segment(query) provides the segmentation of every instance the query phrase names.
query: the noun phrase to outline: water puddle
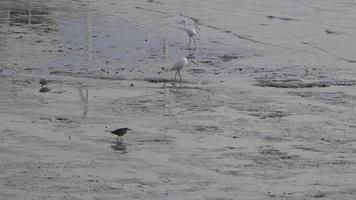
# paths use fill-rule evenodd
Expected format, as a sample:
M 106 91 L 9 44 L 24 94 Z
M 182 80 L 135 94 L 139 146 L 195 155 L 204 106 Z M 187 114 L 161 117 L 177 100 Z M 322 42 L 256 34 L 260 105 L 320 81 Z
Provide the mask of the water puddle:
M 76 71 L 86 67 L 111 66 L 118 64 L 129 64 L 131 65 L 150 62 L 151 60 L 168 58 L 173 60 L 187 54 L 175 43 L 163 39 L 150 36 L 146 33 L 138 31 L 134 26 L 123 21 L 117 20 L 110 22 L 106 19 L 101 19 L 100 13 L 94 9 L 90 9 L 90 0 L 86 5 L 79 2 L 70 1 L 73 5 L 70 9 L 77 12 L 74 13 L 55 7 L 54 3 L 37 0 L 24 3 L 20 1 L 13 1 L 8 0 L 0 2 L 0 38 L 8 38 L 8 33 L 17 34 L 13 41 L 8 41 L 8 45 L 16 42 L 20 43 L 24 40 L 33 45 L 22 45 L 22 51 L 28 52 L 39 51 L 37 57 L 31 57 L 37 61 L 28 68 L 53 69 L 69 69 L 72 71 Z M 10 56 L 14 50 L 7 46 L 3 48 Z M 49 54 L 48 59 L 40 54 Z M 32 38 L 27 38 L 29 34 L 33 34 Z M 0 42 L 6 45 L 7 42 Z M 57 9 L 50 9 L 53 7 Z
M 116 63 L 127 64 L 140 63 L 147 59 L 164 58 L 172 56 L 177 58 L 176 54 L 179 54 L 174 46 L 176 45 L 168 45 L 167 41 L 149 37 L 127 24 L 119 24 L 116 28 L 109 24 L 98 24 L 92 25 L 89 19 L 83 19 L 83 21 L 76 21 L 60 20 L 59 39 L 68 46 L 71 46 L 72 53 L 66 54 L 62 57 L 55 60 L 48 65 L 53 66 L 78 65 L 87 65 L 110 64 L 112 65 Z
M 179 40 L 175 41 L 153 36 L 147 32 L 140 31 L 140 29 L 120 18 L 116 19 L 113 13 L 110 18 L 97 9 L 92 0 L 85 3 L 71 0 L 63 1 L 69 4 L 63 5 L 52 2 L 37 0 L 28 0 L 26 4 L 19 0 L 2 0 L 0 4 L 0 52 L 4 52 L 0 59 L 9 65 L 13 65 L 18 68 L 24 67 L 27 71 L 40 70 L 52 74 L 91 78 L 99 78 L 111 80 L 122 80 L 145 73 L 151 73 L 151 70 L 146 66 L 157 65 L 156 73 L 162 66 L 170 67 L 171 63 L 183 56 L 194 58 L 203 64 L 212 66 L 221 61 L 228 62 L 243 58 L 252 53 L 241 49 L 224 49 L 227 47 L 207 46 L 199 46 L 198 51 L 186 49 L 186 43 Z M 145 80 L 154 83 L 164 83 L 169 81 L 161 78 L 149 78 Z M 203 68 L 193 68 L 189 72 L 194 74 L 209 73 Z M 135 71 L 134 75 L 128 74 Z

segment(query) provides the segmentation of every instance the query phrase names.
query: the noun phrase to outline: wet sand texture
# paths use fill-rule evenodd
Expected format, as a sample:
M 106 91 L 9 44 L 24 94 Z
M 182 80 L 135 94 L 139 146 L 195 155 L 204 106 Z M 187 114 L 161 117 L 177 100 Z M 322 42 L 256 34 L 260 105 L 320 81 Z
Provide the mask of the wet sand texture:
M 351 0 L 325 0 L 301 1 L 283 0 L 261 1 L 239 1 L 217 0 L 208 1 L 138 0 L 133 1 L 99 0 L 80 1 L 73 0 L 44 1 L 40 0 L 0 0 L 0 200 L 37 199 L 171 199 L 244 200 L 277 199 L 303 200 L 318 199 L 356 200 L 356 72 L 356 44 L 355 35 L 356 3 Z M 185 66 L 181 72 L 183 80 L 181 88 L 170 85 L 174 73 L 168 70 L 175 60 L 183 56 L 195 57 L 199 65 Z M 196 51 L 186 49 L 189 39 L 184 30 L 184 17 L 197 32 Z M 124 135 L 122 143 L 109 132 L 125 126 L 134 130 Z

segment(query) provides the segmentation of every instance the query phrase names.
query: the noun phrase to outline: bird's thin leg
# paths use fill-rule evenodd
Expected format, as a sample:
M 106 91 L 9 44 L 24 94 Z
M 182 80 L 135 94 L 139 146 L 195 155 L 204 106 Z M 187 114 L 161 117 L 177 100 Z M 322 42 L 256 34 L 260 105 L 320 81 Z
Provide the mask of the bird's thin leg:
M 196 48 L 192 49 L 189 49 L 189 56 L 194 56 L 196 49 Z
M 178 71 L 178 74 L 180 78 L 180 87 L 182 84 L 182 79 L 180 73 L 180 71 Z
M 173 86 L 174 85 L 174 81 L 175 82 L 178 71 L 176 71 L 174 78 L 172 82 Z
M 188 44 L 187 47 L 188 49 L 190 47 L 191 39 L 191 37 L 188 38 L 190 39 Z
M 194 38 L 195 37 L 191 37 L 193 38 L 194 46 L 195 47 L 194 50 L 196 49 L 196 42 Z

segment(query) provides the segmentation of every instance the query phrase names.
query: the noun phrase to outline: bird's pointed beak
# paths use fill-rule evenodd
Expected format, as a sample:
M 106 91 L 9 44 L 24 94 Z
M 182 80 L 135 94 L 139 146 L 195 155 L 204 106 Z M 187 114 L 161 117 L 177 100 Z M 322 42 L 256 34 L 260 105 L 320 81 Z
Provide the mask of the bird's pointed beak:
M 196 60 L 194 59 L 192 59 L 191 62 L 197 66 L 199 66 Z

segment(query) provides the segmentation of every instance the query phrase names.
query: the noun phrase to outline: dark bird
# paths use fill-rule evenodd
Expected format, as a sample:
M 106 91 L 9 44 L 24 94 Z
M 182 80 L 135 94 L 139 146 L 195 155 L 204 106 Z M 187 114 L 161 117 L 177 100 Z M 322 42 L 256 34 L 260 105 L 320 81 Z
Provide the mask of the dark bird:
M 40 85 L 43 86 L 48 84 L 49 82 L 50 81 L 42 78 L 41 78 L 39 82 Z
M 120 137 L 124 135 L 125 135 L 128 130 L 132 130 L 128 128 L 120 128 L 118 129 L 110 132 L 113 134 L 117 135 L 121 142 L 123 139 Z

